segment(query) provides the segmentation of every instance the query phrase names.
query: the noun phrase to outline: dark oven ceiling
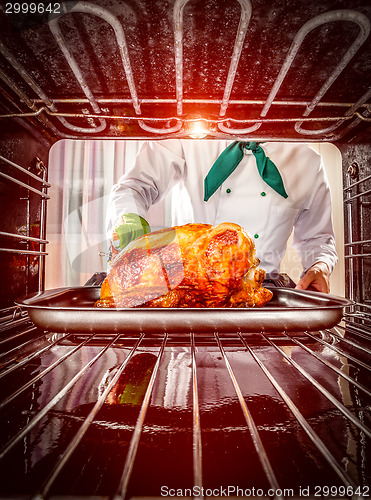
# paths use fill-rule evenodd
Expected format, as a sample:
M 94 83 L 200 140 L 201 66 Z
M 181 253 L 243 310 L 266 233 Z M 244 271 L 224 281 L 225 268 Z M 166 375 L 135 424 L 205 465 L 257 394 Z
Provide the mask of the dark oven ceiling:
M 126 0 L 96 0 L 92 2 L 44 2 L 45 8 L 33 13 L 29 2 L 26 13 L 16 13 L 16 3 L 1 2 L 0 23 L 0 79 L 1 87 L 0 128 L 8 131 L 13 117 L 31 122 L 55 138 L 164 138 L 189 136 L 189 127 L 199 117 L 204 118 L 209 137 L 343 142 L 368 140 L 371 120 L 371 38 L 370 34 L 371 4 L 368 0 L 237 0 Z

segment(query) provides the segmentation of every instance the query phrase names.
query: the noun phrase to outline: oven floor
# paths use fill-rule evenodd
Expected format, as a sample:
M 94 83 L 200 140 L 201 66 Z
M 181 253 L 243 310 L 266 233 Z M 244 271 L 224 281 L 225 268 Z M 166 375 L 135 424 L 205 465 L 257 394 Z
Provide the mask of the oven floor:
M 359 358 L 355 357 L 356 344 L 335 334 L 262 335 L 166 336 L 155 338 L 144 337 L 53 334 L 34 331 L 21 349 L 13 346 L 2 356 L 0 418 L 1 449 L 0 454 L 0 496 L 85 497 L 126 498 L 135 497 L 192 496 L 331 496 L 335 497 L 368 496 L 371 472 L 370 365 L 363 358 L 369 354 L 361 348 Z

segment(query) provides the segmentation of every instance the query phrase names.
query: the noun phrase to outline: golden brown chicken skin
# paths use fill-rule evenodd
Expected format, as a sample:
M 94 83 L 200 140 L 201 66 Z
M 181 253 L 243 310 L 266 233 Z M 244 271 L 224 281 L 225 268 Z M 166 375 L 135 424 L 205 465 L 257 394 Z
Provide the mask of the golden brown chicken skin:
M 257 267 L 259 262 L 255 256 L 255 247 L 253 241 L 241 227 L 232 223 L 223 223 L 214 227 L 206 224 L 188 224 L 158 231 L 145 235 L 130 243 L 126 249 L 117 256 L 107 277 L 102 286 L 100 300 L 95 304 L 98 307 L 260 307 L 270 300 L 272 293 L 260 286 L 266 273 Z

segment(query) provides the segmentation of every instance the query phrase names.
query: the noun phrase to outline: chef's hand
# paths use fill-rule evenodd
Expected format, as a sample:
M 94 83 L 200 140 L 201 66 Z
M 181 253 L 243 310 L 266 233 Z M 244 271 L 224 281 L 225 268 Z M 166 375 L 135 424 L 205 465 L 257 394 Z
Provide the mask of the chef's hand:
M 116 254 L 126 247 L 131 241 L 151 231 L 151 229 L 148 223 L 145 219 L 138 215 L 133 213 L 127 213 L 121 215 L 116 223 L 113 231 L 112 240 L 112 248 L 113 254 Z
M 330 274 L 329 269 L 326 263 L 322 262 L 318 262 L 310 267 L 299 281 L 296 286 L 297 289 L 305 290 L 307 289 L 321 292 L 326 293 L 330 293 L 330 281 L 329 283 Z

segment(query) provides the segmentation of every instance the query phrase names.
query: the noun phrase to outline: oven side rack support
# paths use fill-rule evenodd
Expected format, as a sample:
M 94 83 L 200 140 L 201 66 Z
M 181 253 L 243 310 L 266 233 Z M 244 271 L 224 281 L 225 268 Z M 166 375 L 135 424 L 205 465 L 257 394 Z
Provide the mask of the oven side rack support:
M 32 256 L 39 256 L 38 263 L 39 268 L 38 273 L 39 278 L 38 283 L 38 291 L 44 290 L 44 278 L 45 256 L 49 254 L 46 250 L 46 246 L 49 242 L 46 238 L 46 206 L 47 200 L 51 198 L 48 194 L 48 190 L 51 186 L 47 181 L 47 168 L 41 160 L 36 159 L 36 167 L 41 177 L 36 175 L 20 165 L 0 155 L 0 161 L 7 165 L 16 172 L 12 176 L 0 171 L 0 177 L 25 189 L 29 194 L 33 193 L 40 197 L 40 230 L 39 237 L 33 237 L 28 234 L 26 235 L 11 233 L 4 231 L 0 231 L 0 236 L 6 239 L 12 239 L 21 244 L 28 244 L 33 243 L 39 246 L 37 250 L 6 247 L 1 247 L 0 252 L 11 253 Z M 41 185 L 39 189 L 19 180 L 15 174 L 17 171 L 31 180 L 36 181 Z M 30 231 L 31 223 L 30 216 L 30 212 L 28 209 L 27 218 L 27 230 Z M 29 197 L 27 199 L 29 204 Z

